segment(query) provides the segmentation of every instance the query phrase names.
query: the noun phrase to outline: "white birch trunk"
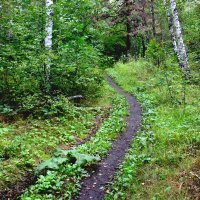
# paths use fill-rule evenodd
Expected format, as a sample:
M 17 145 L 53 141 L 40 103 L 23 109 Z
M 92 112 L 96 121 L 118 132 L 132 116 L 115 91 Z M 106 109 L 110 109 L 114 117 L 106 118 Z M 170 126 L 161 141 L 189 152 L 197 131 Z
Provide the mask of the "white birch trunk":
M 53 0 L 46 0 L 46 25 L 45 29 L 47 36 L 46 34 L 45 41 L 45 47 L 47 50 L 51 50 L 52 49 L 52 45 L 53 29 L 53 10 L 52 8 L 53 4 Z M 48 60 L 48 62 L 46 66 L 46 77 L 48 83 L 50 75 L 51 67 L 50 60 Z
M 180 66 L 183 71 L 185 75 L 188 75 L 190 72 L 186 50 L 183 40 L 181 27 L 178 15 L 178 9 L 177 11 L 176 1 L 174 0 L 170 0 L 171 9 L 172 13 L 174 26 L 176 31 L 176 35 L 177 43 L 178 52 L 180 56 Z
M 172 19 L 170 15 L 170 12 L 167 5 L 166 0 L 163 0 L 164 6 L 166 11 L 166 15 L 167 17 L 169 29 L 172 42 L 175 54 L 177 55 L 178 59 L 179 61 L 180 59 L 180 57 L 177 46 L 176 36 L 174 32 L 174 28 Z

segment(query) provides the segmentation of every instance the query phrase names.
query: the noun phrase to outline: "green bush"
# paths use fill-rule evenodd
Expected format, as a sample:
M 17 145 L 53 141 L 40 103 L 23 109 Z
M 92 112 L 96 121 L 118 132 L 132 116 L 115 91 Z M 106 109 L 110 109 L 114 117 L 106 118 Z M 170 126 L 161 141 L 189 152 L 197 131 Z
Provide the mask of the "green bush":
M 65 96 L 61 95 L 60 95 L 53 97 L 47 95 L 45 96 L 34 94 L 36 95 L 24 97 L 21 104 L 17 110 L 17 113 L 20 113 L 24 115 L 32 115 L 36 117 L 37 116 L 43 118 L 53 117 L 57 117 L 65 115 L 65 116 L 69 115 L 73 115 L 74 112 L 76 112 L 76 109 L 73 104 L 69 102 L 69 101 Z
M 21 10 L 19 13 L 14 2 L 8 5 L 5 2 L 0 12 L 1 21 L 0 44 L 0 113 L 8 116 L 19 113 L 27 115 L 31 114 L 54 115 L 61 114 L 66 111 L 60 110 L 59 105 L 64 100 L 59 100 L 61 95 L 67 97 L 75 95 L 82 95 L 88 100 L 96 98 L 102 81 L 102 74 L 99 68 L 103 66 L 104 58 L 101 54 L 103 47 L 98 36 L 99 34 L 98 30 L 90 20 L 90 17 L 94 15 L 96 6 L 88 1 L 84 2 L 80 0 L 80 3 L 67 1 L 57 1 L 54 6 L 54 24 L 53 47 L 51 52 L 46 51 L 42 42 L 45 37 L 44 20 L 46 15 L 43 3 L 35 2 L 30 3 L 25 2 L 21 2 Z M 51 70 L 49 83 L 46 78 L 45 68 L 48 60 L 50 62 Z M 6 9 L 9 10 L 9 15 L 3 11 Z
M 160 64 L 164 59 L 165 56 L 163 48 L 157 43 L 155 42 L 157 41 L 151 40 L 150 41 L 150 42 L 146 51 L 146 57 L 149 59 L 155 64 L 159 66 L 160 66 Z

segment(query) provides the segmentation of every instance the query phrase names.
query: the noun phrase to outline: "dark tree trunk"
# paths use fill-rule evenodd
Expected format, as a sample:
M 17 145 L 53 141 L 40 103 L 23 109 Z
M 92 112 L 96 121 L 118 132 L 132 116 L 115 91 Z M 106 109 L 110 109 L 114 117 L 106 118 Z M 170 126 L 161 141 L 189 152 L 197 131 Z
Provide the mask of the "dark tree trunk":
M 156 27 L 155 20 L 155 11 L 154 4 L 154 0 L 151 0 L 151 7 L 152 21 L 152 27 L 153 37 L 157 36 L 156 35 L 156 28 L 155 25 Z
M 145 37 L 142 37 L 142 52 L 141 56 L 144 58 L 145 57 L 146 47 L 146 42 Z
M 126 43 L 126 52 L 127 56 L 130 54 L 131 50 L 131 12 L 130 5 L 131 5 L 129 0 L 124 0 L 125 5 L 126 17 L 126 30 L 127 28 L 126 32 L 127 30 Z
M 131 25 L 128 19 L 127 21 L 127 25 L 126 23 L 127 28 L 127 32 L 126 43 L 126 51 L 127 55 L 130 54 L 131 50 Z

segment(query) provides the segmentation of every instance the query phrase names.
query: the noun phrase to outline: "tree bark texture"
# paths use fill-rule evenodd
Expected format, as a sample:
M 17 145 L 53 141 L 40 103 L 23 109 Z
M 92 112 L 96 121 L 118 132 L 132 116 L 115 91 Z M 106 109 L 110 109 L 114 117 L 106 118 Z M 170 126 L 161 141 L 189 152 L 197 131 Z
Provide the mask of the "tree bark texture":
M 125 0 L 124 3 L 125 3 L 126 19 L 126 27 L 127 31 L 126 42 L 126 46 L 127 56 L 130 54 L 131 50 L 131 13 L 130 4 L 130 0 Z
M 156 35 L 156 28 L 155 17 L 155 13 L 154 0 L 151 0 L 151 7 L 152 21 L 152 27 L 153 37 L 157 36 Z
M 51 50 L 52 49 L 52 45 L 53 41 L 52 43 L 53 31 L 53 7 L 52 9 L 53 4 L 53 0 L 46 0 L 46 24 L 45 31 L 47 35 L 46 34 L 45 41 L 45 47 L 47 50 Z M 46 66 L 46 79 L 48 83 L 49 81 L 50 73 L 51 69 L 49 68 L 51 68 L 50 59 L 48 59 L 48 62 Z
M 176 31 L 177 47 L 178 54 L 180 55 L 179 65 L 183 72 L 184 72 L 185 76 L 188 76 L 189 72 L 190 74 L 190 70 L 189 68 L 187 54 L 183 39 L 182 33 L 181 26 L 179 19 L 178 12 L 175 0 L 170 0 L 170 3 L 172 14 L 174 26 Z
M 169 9 L 168 8 L 166 0 L 163 0 L 164 6 L 166 11 L 166 15 L 167 17 L 169 30 L 173 46 L 174 51 L 178 58 L 179 63 L 180 61 L 180 57 L 177 46 L 176 35 L 174 29 L 173 21 L 171 16 L 170 13 Z

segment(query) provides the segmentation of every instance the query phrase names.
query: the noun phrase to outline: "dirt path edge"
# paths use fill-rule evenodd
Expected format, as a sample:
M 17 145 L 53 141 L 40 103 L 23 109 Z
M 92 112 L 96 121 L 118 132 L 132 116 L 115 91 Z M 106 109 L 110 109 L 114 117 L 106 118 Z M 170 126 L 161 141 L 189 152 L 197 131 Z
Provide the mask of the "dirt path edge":
M 127 93 L 122 90 L 111 78 L 107 76 L 106 78 L 109 84 L 114 88 L 115 88 L 117 92 L 121 94 L 127 99 L 129 106 L 129 115 L 127 119 L 127 125 L 126 129 L 120 136 L 117 140 L 113 142 L 112 147 L 112 148 L 109 152 L 107 157 L 99 163 L 99 164 L 96 170 L 91 176 L 87 178 L 83 181 L 82 186 L 78 200 L 102 200 L 104 196 L 105 192 L 105 187 L 114 175 L 120 163 L 122 162 L 125 155 L 130 146 L 132 140 L 138 130 L 139 130 L 141 122 L 141 109 L 140 105 L 134 97 Z

